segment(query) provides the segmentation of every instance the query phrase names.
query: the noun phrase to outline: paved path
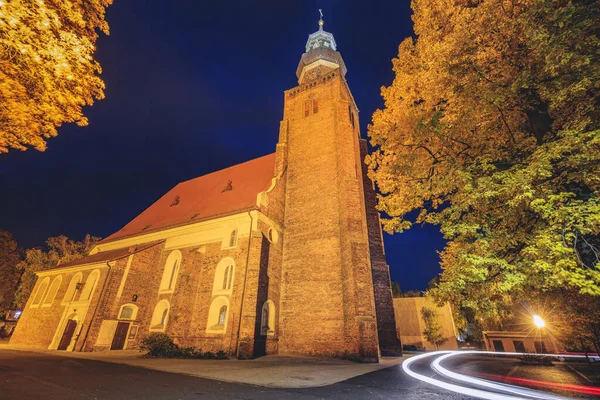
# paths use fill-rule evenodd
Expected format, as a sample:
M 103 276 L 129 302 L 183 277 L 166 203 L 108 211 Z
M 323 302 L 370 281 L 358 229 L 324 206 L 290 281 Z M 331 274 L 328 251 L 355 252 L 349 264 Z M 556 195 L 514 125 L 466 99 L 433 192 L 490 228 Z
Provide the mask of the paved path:
M 398 365 L 372 372 L 332 385 L 309 388 L 268 388 L 245 384 L 225 382 L 93 360 L 2 349 L 0 353 L 0 400 L 41 399 L 53 400 L 90 399 L 109 400 L 129 399 L 183 399 L 283 399 L 351 399 L 464 400 L 468 398 L 420 382 L 406 375 Z
M 379 364 L 363 364 L 337 359 L 322 359 L 311 357 L 266 356 L 255 360 L 192 360 L 145 358 L 140 356 L 140 352 L 136 350 L 122 351 L 88 352 L 69 352 L 49 350 L 32 350 L 21 347 L 20 351 L 34 352 L 41 354 L 71 358 L 101 361 L 140 367 L 224 381 L 250 384 L 259 386 L 281 388 L 298 388 L 324 386 L 343 381 L 361 375 L 400 364 L 404 358 L 399 357 L 389 358 L 382 358 Z M 5 350 L 11 350 L 11 347 L 4 347 Z

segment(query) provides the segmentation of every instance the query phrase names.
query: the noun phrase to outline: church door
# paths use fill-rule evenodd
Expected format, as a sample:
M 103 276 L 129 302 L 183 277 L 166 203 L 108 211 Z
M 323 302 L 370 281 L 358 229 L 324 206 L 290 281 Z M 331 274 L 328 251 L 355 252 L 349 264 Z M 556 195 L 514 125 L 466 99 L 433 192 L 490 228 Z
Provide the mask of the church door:
M 130 322 L 118 322 L 110 350 L 123 350 L 125 342 L 129 328 Z
M 68 320 L 62 337 L 58 347 L 57 350 L 67 350 L 68 347 L 71 342 L 77 323 L 75 320 Z

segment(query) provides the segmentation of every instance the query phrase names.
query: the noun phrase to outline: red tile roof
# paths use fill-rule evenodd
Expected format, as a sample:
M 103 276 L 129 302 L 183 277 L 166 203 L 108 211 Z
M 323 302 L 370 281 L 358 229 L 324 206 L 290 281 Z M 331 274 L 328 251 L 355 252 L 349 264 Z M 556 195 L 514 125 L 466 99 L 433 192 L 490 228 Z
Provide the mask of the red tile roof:
M 170 227 L 179 226 L 217 217 L 250 210 L 256 208 L 256 198 L 258 193 L 268 188 L 274 175 L 275 161 L 275 153 L 180 183 L 162 197 L 120 230 L 100 242 L 104 243 L 140 234 L 159 230 Z
M 124 248 L 115 250 L 97 253 L 93 255 L 83 257 L 66 263 L 60 264 L 53 268 L 60 268 L 69 267 L 77 265 L 93 264 L 115 260 L 126 256 L 130 254 L 130 248 Z

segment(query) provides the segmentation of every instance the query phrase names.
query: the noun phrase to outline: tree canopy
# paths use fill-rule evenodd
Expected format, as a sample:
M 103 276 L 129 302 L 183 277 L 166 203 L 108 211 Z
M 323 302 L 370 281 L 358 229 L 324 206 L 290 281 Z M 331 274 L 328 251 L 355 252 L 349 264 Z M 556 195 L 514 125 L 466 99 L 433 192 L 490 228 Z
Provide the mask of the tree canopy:
M 26 251 L 24 260 L 19 263 L 17 267 L 22 274 L 14 302 L 16 306 L 22 309 L 25 305 L 35 285 L 37 279 L 36 272 L 43 271 L 55 267 L 61 263 L 65 263 L 81 257 L 86 256 L 100 239 L 100 238 L 88 235 L 81 241 L 72 240 L 65 236 L 50 237 L 46 242 L 46 249 L 38 248 L 33 248 Z
M 0 314 L 7 311 L 12 307 L 14 295 L 19 281 L 20 273 L 16 265 L 21 261 L 21 251 L 18 247 L 17 243 L 12 234 L 6 231 L 0 231 Z
M 104 19 L 106 7 L 112 4 L 112 0 L 70 0 L 56 1 L 0 0 L 0 153 L 7 152 L 9 148 L 24 150 L 31 146 L 40 151 L 46 150 L 46 139 L 57 136 L 57 128 L 64 123 L 74 122 L 84 127 L 88 122 L 82 111 L 82 106 L 93 104 L 94 100 L 103 98 L 104 83 L 99 76 L 102 68 L 93 58 L 98 29 L 108 35 L 108 26 Z
M 368 132 L 375 151 L 366 159 L 370 175 L 380 191 L 378 206 L 384 217 L 384 228 L 389 232 L 401 232 L 414 224 L 405 218 L 410 211 L 418 210 L 416 222 L 438 224 L 448 243 L 441 255 L 442 277 L 431 291 L 439 301 L 451 300 L 456 306 L 474 309 L 480 317 L 497 318 L 531 287 L 547 291 L 564 287 L 573 288 L 581 294 L 600 296 L 600 199 L 600 41 L 597 23 L 600 19 L 600 3 L 592 0 L 412 0 L 415 39 L 409 37 L 400 44 L 398 57 L 393 62 L 395 78 L 391 86 L 381 89 L 386 107 L 375 112 Z

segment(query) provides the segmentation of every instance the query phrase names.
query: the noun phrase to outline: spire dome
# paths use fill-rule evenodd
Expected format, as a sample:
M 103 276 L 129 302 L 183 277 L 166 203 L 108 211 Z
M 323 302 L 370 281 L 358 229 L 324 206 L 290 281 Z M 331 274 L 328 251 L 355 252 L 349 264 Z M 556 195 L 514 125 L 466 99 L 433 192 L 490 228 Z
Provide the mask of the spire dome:
M 320 16 L 318 23 L 319 29 L 315 32 L 309 35 L 305 48 L 305 52 L 302 56 L 296 74 L 300 82 L 303 82 L 304 72 L 322 65 L 330 69 L 335 69 L 339 68 L 343 77 L 346 73 L 346 68 L 339 52 L 337 52 L 337 45 L 333 35 L 323 29 L 324 23 L 322 10 L 319 10 Z
M 323 30 L 324 23 L 323 19 L 323 15 L 321 10 L 319 10 L 321 17 L 318 22 L 319 28 L 317 32 L 310 34 L 308 40 L 306 44 L 306 53 L 313 49 L 322 48 L 329 48 L 336 51 L 336 43 L 334 38 L 332 34 Z

